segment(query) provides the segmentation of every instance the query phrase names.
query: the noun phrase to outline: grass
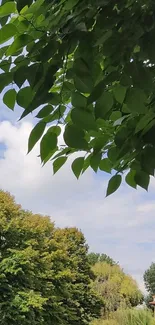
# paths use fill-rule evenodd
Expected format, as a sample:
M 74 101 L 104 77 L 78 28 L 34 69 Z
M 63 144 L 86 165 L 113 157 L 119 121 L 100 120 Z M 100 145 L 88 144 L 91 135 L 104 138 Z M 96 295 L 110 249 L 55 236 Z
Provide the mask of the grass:
M 111 315 L 111 317 L 107 320 L 101 319 L 93 321 L 91 325 L 155 325 L 155 320 L 152 315 L 152 314 L 149 310 L 145 309 L 121 309 Z

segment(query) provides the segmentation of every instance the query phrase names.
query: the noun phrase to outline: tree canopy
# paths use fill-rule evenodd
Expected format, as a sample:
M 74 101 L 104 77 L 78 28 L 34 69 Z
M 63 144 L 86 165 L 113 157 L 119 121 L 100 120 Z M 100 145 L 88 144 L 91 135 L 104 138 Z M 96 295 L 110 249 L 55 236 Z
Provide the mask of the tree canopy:
M 145 271 L 144 276 L 144 281 L 146 289 L 148 293 L 145 299 L 145 304 L 146 302 L 147 307 L 152 308 L 154 307 L 149 304 L 153 299 L 153 297 L 151 296 L 155 295 L 155 263 L 152 263 L 149 268 Z
M 23 108 L 21 119 L 31 113 L 35 114 L 37 122 L 29 137 L 28 148 L 29 153 L 40 139 L 40 157 L 43 164 L 52 159 L 54 172 L 57 172 L 73 153 L 78 152 L 79 156 L 72 164 L 72 169 L 77 179 L 89 166 L 96 172 L 100 170 L 107 173 L 112 173 L 107 190 L 107 196 L 117 190 L 121 183 L 124 173 L 126 183 L 134 188 L 138 185 L 147 190 L 150 179 L 150 175 L 154 175 L 155 159 L 155 93 L 154 89 L 155 37 L 155 27 L 154 16 L 155 4 L 153 0 L 142 0 L 138 1 L 128 0 L 117 1 L 107 0 L 64 0 L 35 0 L 21 0 L 13 1 L 3 0 L 0 9 L 0 22 L 1 26 L 0 41 L 0 67 L 3 72 L 0 75 L 0 92 L 4 91 L 3 101 L 11 110 L 17 104 Z M 65 141 L 62 146 L 58 146 L 58 138 L 61 132 Z
M 146 288 L 148 291 L 149 292 L 153 295 L 155 294 L 155 263 L 152 263 L 149 268 L 145 271 L 144 276 L 144 281 Z
M 99 262 L 105 262 L 111 265 L 115 265 L 116 263 L 111 257 L 105 254 L 95 253 L 92 252 L 88 254 L 88 260 L 89 262 L 92 266 Z
M 22 210 L 20 206 L 15 203 L 13 198 L 7 193 L 0 191 L 0 294 L 0 321 L 1 325 L 49 325 L 53 324 L 76 325 L 80 323 L 82 325 L 88 324 L 91 319 L 100 315 L 101 300 L 91 287 L 91 281 L 94 276 L 89 264 L 87 256 L 88 247 L 85 242 L 83 234 L 75 228 L 61 229 L 55 228 L 49 217 L 45 217 Z
M 142 303 L 143 299 L 143 295 L 139 289 L 137 284 L 132 277 L 124 273 L 124 272 L 119 265 L 111 265 L 106 262 L 97 262 L 92 268 L 93 272 L 95 273 L 96 277 L 95 281 L 93 282 L 93 286 L 94 290 L 98 292 L 102 297 L 103 301 L 102 316 L 103 318 L 107 318 L 110 313 L 114 312 L 122 307 L 128 308 L 126 307 L 134 307 Z

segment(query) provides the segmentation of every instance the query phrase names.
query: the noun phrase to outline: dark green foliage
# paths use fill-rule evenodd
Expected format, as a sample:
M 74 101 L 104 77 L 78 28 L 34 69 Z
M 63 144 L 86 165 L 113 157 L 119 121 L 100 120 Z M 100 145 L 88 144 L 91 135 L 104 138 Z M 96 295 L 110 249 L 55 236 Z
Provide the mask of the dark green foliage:
M 5 45 L 5 41 L 10 40 L 9 44 L 0 49 L 0 68 L 4 71 L 0 76 L 0 91 L 4 91 L 3 102 L 12 110 L 16 103 L 25 109 L 20 118 L 23 118 L 39 107 L 38 117 L 40 122 L 65 125 L 62 129 L 66 152 L 65 159 L 73 152 L 85 151 L 85 160 L 83 166 L 81 159 L 77 160 L 72 169 L 77 178 L 90 166 L 96 173 L 99 167 L 101 171 L 115 174 L 110 180 L 107 191 L 108 196 L 118 189 L 121 183 L 122 175 L 127 173 L 126 183 L 134 188 L 138 185 L 147 190 L 150 179 L 150 175 L 154 175 L 155 165 L 155 93 L 154 89 L 155 67 L 155 22 L 154 18 L 155 4 L 153 0 L 132 1 L 128 0 L 119 1 L 66 0 L 52 1 L 38 0 L 34 2 L 30 0 L 5 2 L 0 6 L 0 22 L 1 26 L 0 43 Z M 58 171 L 65 161 L 64 156 L 64 147 L 57 146 L 57 134 L 45 136 L 40 146 L 41 158 L 44 163 L 52 158 L 54 165 L 54 172 Z M 29 152 L 43 134 L 35 129 L 35 136 L 31 134 L 29 142 Z M 14 84 L 18 86 L 17 95 L 13 92 Z M 12 84 L 10 92 L 4 88 Z M 56 162 L 58 153 L 60 159 Z
M 144 280 L 146 288 L 150 294 L 154 295 L 155 293 L 155 263 L 152 263 L 148 270 L 145 271 L 144 276 Z
M 145 271 L 144 276 L 144 280 L 145 286 L 147 290 L 148 294 L 145 299 L 145 302 L 148 308 L 154 308 L 148 303 L 153 301 L 153 295 L 155 295 L 155 263 L 152 263 L 149 268 Z

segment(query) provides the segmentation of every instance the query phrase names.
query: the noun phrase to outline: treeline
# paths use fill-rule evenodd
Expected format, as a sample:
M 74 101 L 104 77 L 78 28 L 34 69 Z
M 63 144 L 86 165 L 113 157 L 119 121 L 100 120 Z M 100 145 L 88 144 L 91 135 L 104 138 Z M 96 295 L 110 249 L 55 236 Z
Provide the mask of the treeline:
M 63 325 L 85 325 L 95 318 L 104 317 L 113 310 L 117 310 L 123 303 L 127 306 L 134 306 L 140 303 L 143 297 L 141 293 L 133 279 L 125 274 L 118 264 L 105 254 L 101 254 L 88 253 L 88 246 L 82 233 L 77 228 L 68 228 L 62 229 L 56 228 L 48 216 L 35 215 L 28 211 L 23 210 L 20 206 L 16 204 L 13 197 L 8 193 L 0 191 L 0 324 L 3 325 L 49 325 Z

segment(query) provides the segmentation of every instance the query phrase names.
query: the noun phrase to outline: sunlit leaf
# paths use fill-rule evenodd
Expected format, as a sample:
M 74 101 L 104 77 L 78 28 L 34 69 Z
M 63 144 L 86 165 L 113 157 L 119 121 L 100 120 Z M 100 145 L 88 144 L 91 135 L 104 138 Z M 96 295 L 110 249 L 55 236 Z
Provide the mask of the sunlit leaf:
M 11 2 L 6 2 L 6 3 L 0 6 L 0 16 L 1 18 L 9 15 L 16 12 L 16 5 L 14 1 L 9 1 Z
M 15 25 L 14 25 L 10 23 L 8 24 L 7 24 L 0 29 L 0 44 L 1 44 L 7 41 L 15 35 L 18 31 Z

